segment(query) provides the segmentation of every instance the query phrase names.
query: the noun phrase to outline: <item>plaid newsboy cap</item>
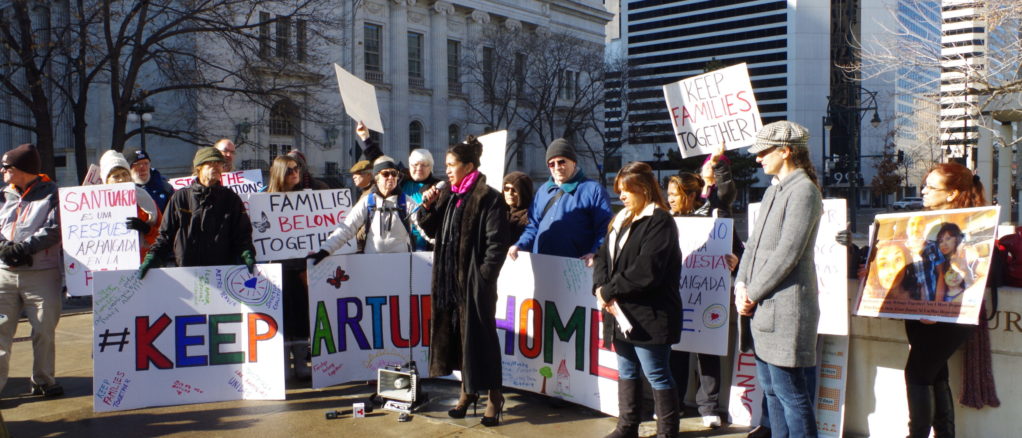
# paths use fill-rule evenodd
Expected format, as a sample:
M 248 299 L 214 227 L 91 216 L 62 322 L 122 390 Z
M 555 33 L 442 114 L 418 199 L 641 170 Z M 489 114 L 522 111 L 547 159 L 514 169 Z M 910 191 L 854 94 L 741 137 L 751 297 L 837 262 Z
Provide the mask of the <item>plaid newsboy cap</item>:
M 800 147 L 806 148 L 809 137 L 809 133 L 808 129 L 797 123 L 789 121 L 778 121 L 766 125 L 757 133 L 755 144 L 748 149 L 749 154 L 757 154 L 773 147 L 783 146 Z

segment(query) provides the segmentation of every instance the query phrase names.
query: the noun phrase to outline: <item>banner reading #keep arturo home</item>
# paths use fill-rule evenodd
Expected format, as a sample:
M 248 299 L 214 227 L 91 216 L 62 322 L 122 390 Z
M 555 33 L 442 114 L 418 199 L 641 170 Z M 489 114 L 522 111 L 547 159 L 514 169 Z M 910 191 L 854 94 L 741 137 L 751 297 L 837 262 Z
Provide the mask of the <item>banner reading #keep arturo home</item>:
M 284 400 L 283 337 L 280 264 L 257 265 L 255 274 L 250 274 L 245 266 L 221 266 L 153 269 L 140 281 L 135 270 L 96 272 L 93 302 L 94 330 L 93 404 L 95 412 L 114 411 L 146 407 L 247 399 Z

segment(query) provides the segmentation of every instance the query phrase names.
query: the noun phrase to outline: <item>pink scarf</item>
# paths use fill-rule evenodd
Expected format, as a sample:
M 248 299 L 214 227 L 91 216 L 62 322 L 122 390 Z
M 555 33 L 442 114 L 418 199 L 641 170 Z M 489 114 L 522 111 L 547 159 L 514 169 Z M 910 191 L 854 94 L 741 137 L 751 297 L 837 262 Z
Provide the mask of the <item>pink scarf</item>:
M 468 174 L 458 183 L 452 185 L 452 192 L 459 195 L 464 194 L 471 190 L 481 174 L 477 169 Z M 460 207 L 463 200 L 459 198 L 456 204 L 456 207 Z

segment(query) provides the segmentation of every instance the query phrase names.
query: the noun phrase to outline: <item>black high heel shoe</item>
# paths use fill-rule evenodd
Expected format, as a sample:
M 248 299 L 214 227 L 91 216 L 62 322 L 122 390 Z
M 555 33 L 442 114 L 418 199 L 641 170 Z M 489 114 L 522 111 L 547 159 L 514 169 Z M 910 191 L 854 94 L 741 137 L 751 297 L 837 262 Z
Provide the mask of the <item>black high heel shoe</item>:
M 489 397 L 488 403 L 493 403 L 496 407 L 497 412 L 495 416 L 489 417 L 484 415 L 481 419 L 481 425 L 488 427 L 494 427 L 499 425 L 502 417 L 504 404 L 505 404 L 505 399 L 502 395 L 500 398 L 495 400 L 493 397 Z
M 464 404 L 463 405 L 459 399 L 458 405 L 448 411 L 448 417 L 460 419 L 465 417 L 470 403 L 473 407 L 473 415 L 477 415 L 477 405 L 479 398 L 478 392 L 473 394 L 465 394 Z

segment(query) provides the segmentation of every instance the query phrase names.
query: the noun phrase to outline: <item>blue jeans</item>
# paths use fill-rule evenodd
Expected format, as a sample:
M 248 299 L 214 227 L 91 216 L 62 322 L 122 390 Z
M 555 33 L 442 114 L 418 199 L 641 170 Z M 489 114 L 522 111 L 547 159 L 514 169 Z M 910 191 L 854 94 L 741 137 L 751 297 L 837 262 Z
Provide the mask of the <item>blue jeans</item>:
M 810 401 L 815 407 L 816 381 L 818 372 L 816 366 L 803 368 L 807 383 L 809 393 L 811 396 Z M 763 396 L 761 410 L 761 416 L 759 420 L 759 425 L 769 428 L 770 424 L 769 411 L 767 398 Z
M 763 389 L 770 415 L 770 425 L 772 437 L 813 438 L 817 437 L 817 430 L 814 410 L 812 404 L 813 397 L 810 392 L 805 374 L 807 368 L 791 368 L 772 365 L 762 361 L 757 356 L 757 377 Z
M 669 361 L 671 346 L 667 344 L 638 345 L 623 341 L 614 340 L 614 346 L 617 354 L 618 370 L 618 379 L 638 380 L 640 371 L 642 371 L 653 390 L 660 390 L 673 389 L 675 385 L 670 370 Z

